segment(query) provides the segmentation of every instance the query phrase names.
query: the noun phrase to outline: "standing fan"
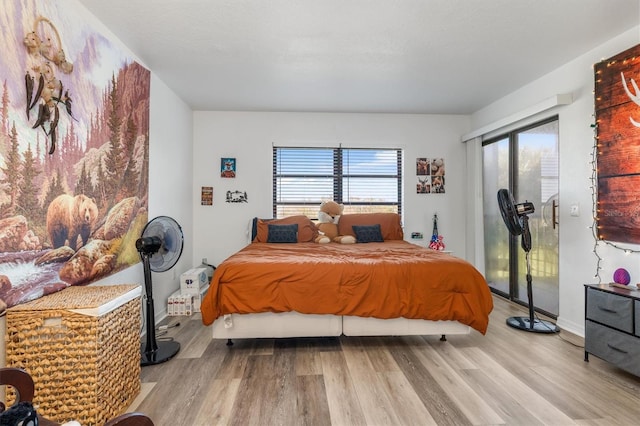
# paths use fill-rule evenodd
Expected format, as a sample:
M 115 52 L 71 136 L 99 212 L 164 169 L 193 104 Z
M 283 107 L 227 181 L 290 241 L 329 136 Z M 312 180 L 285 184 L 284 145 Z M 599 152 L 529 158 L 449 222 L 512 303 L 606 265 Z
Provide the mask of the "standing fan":
M 534 318 L 534 310 L 532 286 L 531 265 L 530 259 L 531 241 L 531 236 L 528 221 L 528 215 L 534 213 L 534 208 L 533 203 L 526 201 L 524 203 L 516 204 L 510 192 L 506 189 L 499 189 L 497 195 L 499 208 L 503 219 L 507 228 L 512 235 L 516 236 L 521 235 L 521 246 L 526 255 L 526 266 L 527 270 L 526 274 L 529 317 L 509 317 L 506 321 L 507 325 L 522 330 L 540 333 L 554 333 L 560 330 L 555 324 Z
M 159 216 L 146 223 L 141 236 L 135 243 L 143 263 L 146 295 L 146 345 L 141 348 L 141 366 L 152 365 L 167 361 L 177 354 L 180 349 L 180 343 L 173 341 L 156 342 L 154 305 L 153 301 L 151 271 L 158 272 L 163 272 L 168 270 L 176 264 L 183 250 L 183 234 L 180 225 L 173 219 L 167 216 Z

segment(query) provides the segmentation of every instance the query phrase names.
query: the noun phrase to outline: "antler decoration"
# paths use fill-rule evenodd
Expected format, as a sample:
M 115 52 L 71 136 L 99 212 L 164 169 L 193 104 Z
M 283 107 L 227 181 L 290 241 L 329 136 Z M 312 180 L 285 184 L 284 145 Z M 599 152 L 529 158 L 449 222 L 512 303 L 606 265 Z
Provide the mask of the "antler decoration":
M 66 74 L 70 74 L 73 70 L 73 64 L 67 62 L 58 31 L 51 21 L 43 17 L 39 17 L 34 22 L 33 31 L 26 34 L 23 42 L 27 50 L 27 67 L 25 77 L 26 101 L 26 110 L 27 120 L 30 120 L 30 111 L 37 105 L 38 114 L 32 129 L 41 127 L 46 135 L 50 137 L 49 154 L 54 154 L 57 137 L 57 127 L 59 119 L 58 103 L 63 103 L 68 114 L 75 120 L 71 112 L 71 100 L 67 90 L 63 92 L 63 83 L 56 78 L 55 71 L 56 67 Z M 41 23 L 47 24 L 51 31 L 38 31 Z M 35 88 L 36 76 L 38 84 Z M 40 35 L 45 37 L 44 42 Z M 53 36 L 55 43 L 51 41 Z
M 623 85 L 626 93 L 631 100 L 636 104 L 640 106 L 640 91 L 634 79 L 630 79 L 632 85 L 635 92 L 635 94 L 631 93 L 628 86 L 624 76 L 624 72 L 621 72 L 621 76 Z M 630 117 L 629 118 L 632 124 L 636 127 L 640 127 L 640 122 L 637 121 Z

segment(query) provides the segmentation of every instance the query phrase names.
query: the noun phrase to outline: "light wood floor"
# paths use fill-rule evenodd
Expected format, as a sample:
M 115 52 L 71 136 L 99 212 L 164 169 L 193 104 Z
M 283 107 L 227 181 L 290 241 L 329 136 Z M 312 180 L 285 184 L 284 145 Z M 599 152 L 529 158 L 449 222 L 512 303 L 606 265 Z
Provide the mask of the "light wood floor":
M 161 365 L 142 367 L 142 393 L 129 409 L 147 413 L 158 426 L 205 425 L 446 425 L 640 425 L 640 379 L 615 368 L 592 355 L 585 363 L 581 339 L 566 332 L 550 335 L 523 332 L 506 326 L 505 317 L 526 314 L 524 309 L 494 296 L 495 305 L 487 335 L 474 332 L 466 336 L 449 336 L 446 342 L 439 341 L 439 336 L 395 337 L 358 337 L 236 340 L 231 350 L 222 340 L 212 340 L 210 328 L 202 326 L 199 316 L 172 318 L 170 323 L 180 322 L 181 326 L 168 330 L 183 346 L 177 357 Z

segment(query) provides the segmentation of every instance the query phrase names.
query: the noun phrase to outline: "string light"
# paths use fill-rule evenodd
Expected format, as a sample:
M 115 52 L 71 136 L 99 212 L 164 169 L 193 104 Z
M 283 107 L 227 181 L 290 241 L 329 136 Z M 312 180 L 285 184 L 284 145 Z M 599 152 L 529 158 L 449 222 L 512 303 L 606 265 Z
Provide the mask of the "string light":
M 602 258 L 598 252 L 599 241 L 597 227 L 598 222 L 597 219 L 597 152 L 598 148 L 597 139 L 597 124 L 592 124 L 591 126 L 594 132 L 594 141 L 592 150 L 590 163 L 592 169 L 590 178 L 591 182 L 592 210 L 592 216 L 593 220 L 591 229 L 594 240 L 593 252 L 596 258 L 596 271 L 594 276 L 597 280 L 597 283 L 600 284 L 602 279 L 601 279 L 600 274 Z

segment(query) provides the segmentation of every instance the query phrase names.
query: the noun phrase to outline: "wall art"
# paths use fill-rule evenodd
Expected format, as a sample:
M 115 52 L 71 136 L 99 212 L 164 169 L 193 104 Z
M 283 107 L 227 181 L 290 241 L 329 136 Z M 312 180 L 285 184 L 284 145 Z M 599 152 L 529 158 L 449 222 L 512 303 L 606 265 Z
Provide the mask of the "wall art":
M 430 158 L 423 157 L 419 158 L 416 158 L 416 176 L 417 174 L 416 191 L 418 194 L 445 193 L 445 162 L 443 158 Z
M 236 158 L 221 158 L 221 178 L 236 178 Z
M 248 199 L 247 192 L 245 191 L 234 190 L 234 191 L 229 190 L 226 194 L 226 202 L 229 203 L 247 203 Z
M 150 72 L 92 27 L 91 20 L 66 3 L 40 0 L 22 0 L 3 3 L 0 13 L 3 36 L 3 57 L 0 63 L 0 275 L 0 310 L 73 285 L 85 285 L 140 262 L 134 243 L 147 221 Z
M 595 65 L 595 97 L 597 185 L 597 234 L 599 239 L 630 243 L 640 243 L 640 155 L 640 91 L 638 87 L 640 80 L 640 44 Z
M 204 187 L 204 185 L 201 189 L 201 205 L 210 206 L 214 205 L 213 204 L 213 187 Z

